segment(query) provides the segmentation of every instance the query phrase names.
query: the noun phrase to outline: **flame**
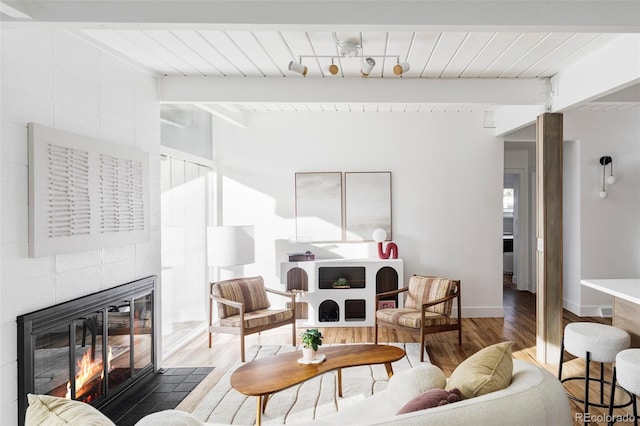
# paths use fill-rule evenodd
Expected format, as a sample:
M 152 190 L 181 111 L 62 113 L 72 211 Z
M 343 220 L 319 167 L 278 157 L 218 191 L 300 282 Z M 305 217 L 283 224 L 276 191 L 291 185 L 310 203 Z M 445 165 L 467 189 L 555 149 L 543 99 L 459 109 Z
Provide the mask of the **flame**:
M 107 364 L 107 371 L 110 372 L 113 370 L 111 363 L 113 359 L 113 355 L 112 348 L 110 345 L 108 349 Z
M 76 390 L 76 394 L 78 394 L 80 389 L 84 386 L 84 384 L 95 377 L 99 373 L 102 380 L 104 377 L 104 373 L 101 362 L 91 361 L 90 352 L 86 352 L 78 362 L 76 367 L 77 373 L 75 378 Z M 64 398 L 71 399 L 71 385 L 69 381 L 67 384 L 67 391 Z M 108 362 L 110 363 L 112 356 L 111 348 L 109 348 L 109 355 Z

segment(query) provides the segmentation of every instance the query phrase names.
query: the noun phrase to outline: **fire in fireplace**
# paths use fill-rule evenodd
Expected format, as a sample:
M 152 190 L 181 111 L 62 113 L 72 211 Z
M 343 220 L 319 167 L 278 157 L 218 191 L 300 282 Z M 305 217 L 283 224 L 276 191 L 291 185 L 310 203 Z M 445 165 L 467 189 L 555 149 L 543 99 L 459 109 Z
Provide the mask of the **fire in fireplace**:
M 19 420 L 23 425 L 27 404 L 27 393 L 45 394 L 79 400 L 100 408 L 112 403 L 155 373 L 157 368 L 155 297 L 156 276 L 146 278 L 66 302 L 18 317 Z

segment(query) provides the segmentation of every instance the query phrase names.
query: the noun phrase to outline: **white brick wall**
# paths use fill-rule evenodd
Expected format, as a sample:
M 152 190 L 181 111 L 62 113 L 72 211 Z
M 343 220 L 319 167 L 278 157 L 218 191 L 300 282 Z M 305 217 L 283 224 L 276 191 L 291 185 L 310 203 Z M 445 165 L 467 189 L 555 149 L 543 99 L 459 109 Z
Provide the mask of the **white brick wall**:
M 2 29 L 0 51 L 0 302 L 0 425 L 17 424 L 17 383 L 16 316 L 146 276 L 160 274 L 160 178 L 159 155 L 160 133 L 158 91 L 158 80 L 64 31 L 40 29 Z M 151 154 L 150 210 L 151 238 L 149 242 L 113 248 L 31 259 L 28 255 L 28 170 L 27 123 L 31 121 L 67 131 L 147 151 Z

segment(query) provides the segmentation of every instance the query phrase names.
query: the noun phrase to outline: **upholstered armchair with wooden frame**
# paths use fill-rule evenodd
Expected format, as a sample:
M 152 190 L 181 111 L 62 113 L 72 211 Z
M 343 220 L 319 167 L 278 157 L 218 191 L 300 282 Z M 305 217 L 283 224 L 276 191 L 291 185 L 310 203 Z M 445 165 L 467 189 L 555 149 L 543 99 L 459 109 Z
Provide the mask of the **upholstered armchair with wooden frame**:
M 378 344 L 378 330 L 380 326 L 420 335 L 420 344 L 423 349 L 420 354 L 420 361 L 424 362 L 425 335 L 448 331 L 458 331 L 459 346 L 462 344 L 460 281 L 436 277 L 413 275 L 410 279 L 408 286 L 400 289 L 377 294 L 375 300 L 375 343 Z M 400 308 L 392 308 L 378 309 L 379 301 L 405 292 L 404 306 Z M 457 318 L 451 318 L 453 299 L 457 299 Z
M 226 333 L 240 336 L 240 349 L 241 361 L 245 362 L 245 336 L 289 324 L 292 324 L 292 345 L 296 346 L 295 307 L 295 294 L 287 293 L 264 287 L 264 279 L 260 276 L 247 278 L 241 278 L 216 282 L 210 284 L 209 329 L 209 347 L 212 348 L 212 333 Z M 279 309 L 272 309 L 267 293 L 290 298 L 289 308 Z M 214 322 L 213 301 L 217 302 L 218 320 Z

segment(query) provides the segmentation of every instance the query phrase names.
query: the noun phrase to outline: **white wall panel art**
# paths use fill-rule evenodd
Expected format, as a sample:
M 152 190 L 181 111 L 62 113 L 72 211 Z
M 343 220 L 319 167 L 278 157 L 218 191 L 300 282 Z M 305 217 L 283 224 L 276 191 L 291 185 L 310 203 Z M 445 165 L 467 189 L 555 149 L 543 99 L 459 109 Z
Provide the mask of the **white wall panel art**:
M 148 153 L 113 144 L 29 122 L 29 249 L 31 257 L 36 257 L 140 242 L 149 240 L 149 184 Z

